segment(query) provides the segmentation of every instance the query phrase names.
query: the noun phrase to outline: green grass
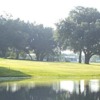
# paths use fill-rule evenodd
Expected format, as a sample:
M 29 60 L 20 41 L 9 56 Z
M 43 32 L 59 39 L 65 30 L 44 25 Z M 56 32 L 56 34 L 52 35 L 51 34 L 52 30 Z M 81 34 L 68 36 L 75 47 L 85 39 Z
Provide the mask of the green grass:
M 95 64 L 90 64 L 90 65 L 74 63 L 58 62 L 42 62 L 30 61 L 14 60 L 4 59 L 0 59 L 0 77 L 26 77 L 26 76 L 30 77 L 30 76 L 34 78 L 99 78 L 100 76 L 100 65 L 99 63 Z

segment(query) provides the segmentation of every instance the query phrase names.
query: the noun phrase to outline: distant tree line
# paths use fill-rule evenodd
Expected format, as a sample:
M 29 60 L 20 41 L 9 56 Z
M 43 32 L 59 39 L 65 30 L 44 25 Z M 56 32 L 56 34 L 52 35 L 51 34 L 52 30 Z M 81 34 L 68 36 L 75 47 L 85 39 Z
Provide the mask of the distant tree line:
M 27 22 L 27 23 L 19 19 L 6 18 L 2 16 L 0 18 L 0 57 L 4 57 L 5 58 L 9 57 L 12 58 L 19 59 L 19 55 L 25 56 L 23 55 L 28 54 L 32 60 L 30 53 L 35 53 L 36 55 L 36 60 L 41 61 L 46 57 L 47 59 L 47 61 L 50 56 L 58 55 L 59 56 L 61 50 L 65 50 L 68 49 L 72 50 L 77 53 L 79 53 L 79 63 L 81 63 L 82 52 L 84 53 L 85 57 L 85 63 L 88 64 L 89 64 L 90 58 L 94 55 L 100 55 L 100 13 L 97 9 L 85 7 L 77 6 L 79 7 L 77 7 L 69 13 L 68 17 L 60 21 L 56 24 L 56 28 L 55 32 L 52 28 L 48 27 L 44 27 L 41 23 L 40 25 L 35 25 L 37 24 Z
M 31 58 L 32 61 L 32 58 L 30 54 L 31 53 L 35 53 L 36 55 L 36 60 L 41 61 L 42 61 L 44 57 L 51 55 L 54 55 L 54 50 L 56 46 L 56 42 L 54 41 L 53 34 L 53 29 L 49 27 L 44 27 L 41 23 L 40 25 L 36 25 L 32 23 L 27 22 L 26 24 L 25 22 L 20 20 L 21 19 L 15 19 L 15 20 L 11 18 L 5 18 L 1 16 L 0 19 L 0 57 L 4 57 L 5 58 L 9 57 L 12 58 L 19 59 L 19 55 L 29 54 Z

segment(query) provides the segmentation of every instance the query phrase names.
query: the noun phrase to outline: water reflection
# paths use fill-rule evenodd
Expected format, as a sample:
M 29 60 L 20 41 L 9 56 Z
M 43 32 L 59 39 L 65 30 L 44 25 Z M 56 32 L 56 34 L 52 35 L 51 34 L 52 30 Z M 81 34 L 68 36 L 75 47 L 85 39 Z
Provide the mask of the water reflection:
M 15 83 L 9 84 L 11 83 L 3 83 L 5 84 L 1 83 L 0 86 L 0 100 L 100 100 L 100 80 L 90 80 L 86 81 L 88 80 L 73 81 L 69 80 L 71 81 L 66 81 L 54 82 L 54 83 L 47 85 L 49 84 L 45 84 L 39 85 L 41 84 L 36 84 L 33 82 L 29 82 L 27 85 Z

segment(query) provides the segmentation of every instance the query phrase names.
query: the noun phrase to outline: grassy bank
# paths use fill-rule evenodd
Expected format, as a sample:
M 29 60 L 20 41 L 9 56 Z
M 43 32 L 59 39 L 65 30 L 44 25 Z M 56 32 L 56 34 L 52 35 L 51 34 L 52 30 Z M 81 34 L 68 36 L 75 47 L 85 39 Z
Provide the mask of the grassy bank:
M 31 77 L 39 78 L 40 77 L 44 77 L 49 78 L 47 77 L 56 78 L 67 78 L 71 77 L 78 78 L 76 77 L 81 78 L 94 78 L 98 77 L 99 79 L 100 73 L 100 64 L 92 64 L 88 65 L 82 64 L 71 63 L 57 62 L 42 62 L 28 61 L 16 60 L 0 59 L 0 77 L 5 77 L 3 76 L 8 77 L 8 76 L 15 77 L 23 77 L 21 76 L 25 77 L 28 76 L 28 77 L 32 76 Z

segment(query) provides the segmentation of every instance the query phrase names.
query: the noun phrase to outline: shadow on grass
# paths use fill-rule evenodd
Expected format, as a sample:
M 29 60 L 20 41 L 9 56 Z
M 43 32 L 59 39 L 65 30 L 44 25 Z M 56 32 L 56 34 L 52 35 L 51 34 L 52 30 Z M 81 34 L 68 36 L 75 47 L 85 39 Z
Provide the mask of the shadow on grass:
M 31 77 L 31 76 L 20 71 L 13 70 L 9 68 L 1 67 L 0 68 L 0 77 Z
M 20 81 L 28 79 L 32 78 L 31 77 L 31 76 L 19 71 L 13 70 L 9 68 L 1 67 L 0 68 L 0 83 L 3 82 L 9 82 L 16 81 Z

